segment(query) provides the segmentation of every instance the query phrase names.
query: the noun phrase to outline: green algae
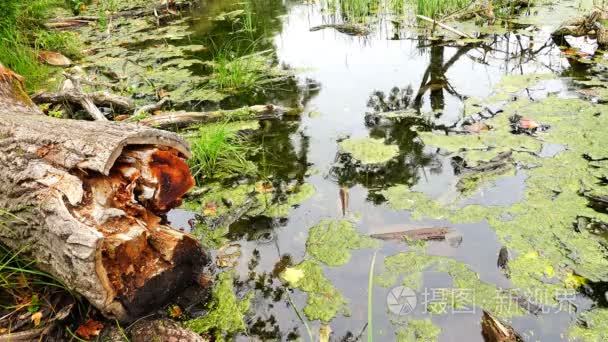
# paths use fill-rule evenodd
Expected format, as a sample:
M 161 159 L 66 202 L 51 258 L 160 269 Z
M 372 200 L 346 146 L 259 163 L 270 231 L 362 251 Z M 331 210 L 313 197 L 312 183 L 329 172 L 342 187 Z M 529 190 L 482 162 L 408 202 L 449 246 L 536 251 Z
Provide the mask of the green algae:
M 319 320 L 323 322 L 330 322 L 337 314 L 349 315 L 348 306 L 348 302 L 343 296 L 324 275 L 322 268 L 316 261 L 310 260 L 306 260 L 293 267 L 293 269 L 303 272 L 304 276 L 295 284 L 290 283 L 293 288 L 300 289 L 308 294 L 307 303 L 303 311 L 309 320 Z M 285 273 L 281 273 L 281 278 L 287 282 L 290 280 L 285 278 Z
M 575 290 L 588 281 L 606 281 L 608 277 L 608 253 L 603 247 L 601 238 L 587 231 L 576 232 L 573 225 L 578 215 L 606 221 L 608 215 L 595 211 L 587 206 L 588 201 L 580 195 L 581 190 L 605 192 L 605 187 L 598 182 L 607 174 L 605 159 L 608 155 L 608 137 L 597 127 L 605 127 L 608 122 L 608 107 L 601 104 L 593 104 L 583 100 L 551 96 L 534 102 L 524 99 L 519 99 L 506 105 L 503 113 L 487 121 L 493 127 L 493 131 L 472 135 L 447 136 L 426 132 L 420 134 L 425 143 L 439 147 L 461 157 L 470 165 L 477 165 L 490 159 L 502 151 L 513 150 L 513 158 L 518 164 L 528 166 L 525 195 L 522 201 L 509 206 L 497 207 L 487 207 L 476 205 L 459 208 L 441 205 L 421 194 L 414 194 L 405 186 L 398 186 L 385 190 L 384 194 L 393 209 L 412 211 L 412 217 L 446 218 L 454 223 L 469 223 L 485 221 L 495 230 L 499 240 L 516 254 L 509 263 L 512 285 L 532 302 L 548 305 L 559 305 L 556 296 L 564 291 Z M 514 135 L 509 132 L 508 117 L 516 113 L 550 126 L 549 130 L 536 136 Z M 564 146 L 565 150 L 550 158 L 541 158 L 537 155 L 543 143 L 552 143 Z M 575 329 L 577 336 L 591 336 L 590 340 L 602 333 L 597 326 L 583 327 L 578 325 Z M 517 80 L 517 87 L 521 87 L 528 80 Z M 489 302 L 482 306 L 491 308 L 493 303 Z M 415 275 L 410 274 L 408 279 L 416 279 Z M 455 277 L 465 280 L 474 277 Z M 488 294 L 494 289 L 485 288 Z M 406 284 L 411 285 L 411 280 L 406 279 Z
M 570 338 L 586 342 L 591 342 L 604 341 L 608 340 L 608 331 L 606 328 L 606 322 L 608 322 L 608 309 L 602 308 L 598 308 L 581 314 L 581 321 L 585 323 L 585 326 L 580 325 L 576 325 L 570 328 L 568 333 Z
M 216 340 L 224 342 L 226 335 L 246 331 L 247 327 L 243 317 L 249 310 L 253 293 L 248 293 L 243 299 L 239 300 L 234 293 L 234 274 L 231 272 L 224 272 L 219 274 L 217 282 L 213 289 L 210 302 L 207 307 L 209 312 L 204 316 L 190 320 L 185 323 L 185 327 L 199 334 L 212 332 Z
M 313 185 L 306 183 L 294 186 L 286 192 L 287 196 L 285 200 L 276 202 L 274 200 L 274 192 L 261 192 L 256 195 L 258 206 L 250 211 L 248 215 L 252 216 L 263 215 L 269 217 L 278 218 L 283 217 L 287 217 L 293 208 L 295 206 L 299 205 L 312 197 L 317 192 Z
M 407 322 L 406 328 L 398 330 L 396 338 L 398 342 L 418 342 L 416 341 L 431 342 L 438 341 L 438 338 L 442 330 L 434 324 L 432 322 L 430 319 L 423 319 L 419 320 L 413 319 Z
M 355 159 L 365 165 L 383 164 L 397 156 L 399 152 L 398 146 L 394 145 L 386 145 L 384 139 L 366 138 L 350 138 L 339 143 L 340 148 L 344 153 L 348 153 Z
M 456 186 L 463 196 L 468 196 L 472 194 L 477 190 L 485 184 L 494 182 L 498 179 L 504 177 L 515 176 L 515 169 L 511 166 L 508 165 L 504 167 L 498 168 L 494 170 L 482 172 L 468 172 L 463 175 L 460 179 Z
M 391 208 L 397 210 L 411 210 L 413 219 L 419 219 L 423 217 L 439 219 L 445 218 L 450 213 L 444 206 L 433 200 L 423 193 L 411 191 L 409 187 L 405 185 L 396 185 L 380 192 L 387 200 Z
M 379 246 L 379 242 L 373 239 L 360 234 L 349 220 L 331 220 L 325 219 L 310 229 L 306 245 L 306 251 L 316 259 L 330 266 L 340 266 L 346 264 L 350 259 L 351 255 L 350 251 L 354 249 L 371 248 Z
M 495 85 L 494 89 L 499 92 L 515 93 L 530 87 L 534 86 L 540 82 L 546 80 L 555 79 L 556 77 L 554 74 L 550 73 L 544 74 L 532 74 L 516 75 L 516 74 L 504 76 L 500 81 L 500 82 Z
M 509 305 L 508 300 L 502 290 L 491 284 L 486 283 L 480 280 L 478 274 L 465 264 L 446 257 L 425 255 L 415 251 L 411 251 L 386 257 L 384 262 L 385 268 L 384 272 L 376 277 L 377 283 L 385 287 L 395 286 L 401 276 L 402 278 L 401 285 L 415 289 L 421 289 L 423 272 L 428 271 L 447 273 L 453 280 L 452 287 L 442 289 L 442 300 L 427 306 L 427 312 L 434 314 L 445 314 L 449 308 L 460 309 L 469 307 L 479 307 L 492 312 L 500 317 L 505 318 L 522 315 L 524 311 L 515 305 Z

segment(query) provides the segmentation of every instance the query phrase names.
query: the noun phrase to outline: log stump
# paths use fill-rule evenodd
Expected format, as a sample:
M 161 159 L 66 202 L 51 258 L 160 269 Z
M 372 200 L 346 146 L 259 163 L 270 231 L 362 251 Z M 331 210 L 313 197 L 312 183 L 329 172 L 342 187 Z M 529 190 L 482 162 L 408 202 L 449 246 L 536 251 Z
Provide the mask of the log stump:
M 138 317 L 160 306 L 193 280 L 208 258 L 195 238 L 165 225 L 162 218 L 164 213 L 180 204 L 182 196 L 195 184 L 185 160 L 190 154 L 187 144 L 176 134 L 138 125 L 109 122 L 57 119 L 44 116 L 24 92 L 21 77 L 0 65 L 0 242 L 15 250 L 22 250 L 36 261 L 39 268 L 50 273 L 69 288 L 81 294 L 105 315 L 124 321 Z

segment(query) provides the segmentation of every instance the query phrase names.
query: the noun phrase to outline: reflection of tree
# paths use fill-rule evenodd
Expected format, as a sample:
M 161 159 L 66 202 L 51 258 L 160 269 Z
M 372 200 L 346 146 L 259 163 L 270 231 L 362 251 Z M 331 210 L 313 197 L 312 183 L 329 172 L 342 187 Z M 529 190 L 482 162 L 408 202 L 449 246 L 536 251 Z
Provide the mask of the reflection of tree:
M 443 111 L 445 104 L 445 97 L 444 90 L 461 100 L 465 98 L 458 93 L 450 83 L 446 76 L 448 69 L 458 61 L 462 57 L 477 46 L 476 44 L 468 44 L 459 48 L 456 52 L 448 61 L 444 63 L 444 57 L 445 47 L 443 42 L 434 42 L 430 48 L 430 62 L 423 76 L 422 82 L 414 99 L 414 108 L 420 110 L 422 106 L 423 96 L 430 91 L 430 97 L 431 107 L 433 111 Z
M 286 183 L 295 179 L 298 183 L 303 183 L 308 166 L 309 137 L 302 133 L 298 133 L 298 121 L 275 120 L 261 121 L 262 128 L 253 133 L 252 140 L 255 145 L 260 147 L 259 151 L 253 158 L 263 178 L 268 178 L 272 176 L 273 183 Z
M 419 170 L 432 163 L 436 165 L 434 156 L 425 153 L 423 143 L 416 139 L 417 133 L 412 129 L 414 125 L 425 125 L 423 118 L 409 117 L 400 119 L 391 119 L 389 123 L 382 123 L 370 126 L 370 136 L 374 138 L 384 138 L 387 144 L 397 145 L 399 149 L 399 155 L 382 166 L 372 167 L 363 167 L 347 155 L 338 155 L 339 163 L 331 169 L 330 174 L 340 185 L 349 186 L 360 183 L 370 189 L 380 189 L 399 184 L 415 184 L 419 177 Z M 413 92 L 411 85 L 403 88 L 393 87 L 387 95 L 381 91 L 374 91 L 370 96 L 367 105 L 373 113 L 383 113 L 404 110 L 408 109 L 411 104 Z M 370 199 L 376 201 L 372 193 Z

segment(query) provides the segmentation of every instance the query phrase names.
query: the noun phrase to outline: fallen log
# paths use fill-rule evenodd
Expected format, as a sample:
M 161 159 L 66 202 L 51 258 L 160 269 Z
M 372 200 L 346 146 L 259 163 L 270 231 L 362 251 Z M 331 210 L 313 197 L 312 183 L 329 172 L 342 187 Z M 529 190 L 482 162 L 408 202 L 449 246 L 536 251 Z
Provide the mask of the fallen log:
M 511 327 L 494 317 L 487 311 L 483 310 L 483 314 L 481 323 L 482 329 L 482 334 L 486 342 L 520 342 L 524 339 Z
M 95 105 L 99 107 L 108 107 L 127 112 L 131 112 L 134 108 L 133 103 L 130 99 L 122 96 L 115 95 L 105 91 L 100 91 L 86 94 L 72 90 L 71 90 L 54 93 L 46 92 L 39 92 L 32 96 L 33 102 L 37 104 L 43 104 L 47 103 L 52 105 L 69 103 L 73 105 L 76 104 L 80 105 L 80 104 L 86 97 L 90 98 Z
M 434 227 L 430 228 L 421 228 L 396 232 L 372 234 L 370 236 L 377 239 L 384 240 L 396 240 L 400 241 L 406 239 L 415 241 L 420 240 L 445 240 L 446 236 L 450 231 L 450 228 L 440 227 Z
M 203 263 L 209 260 L 195 238 L 164 225 L 161 218 L 162 214 L 179 204 L 183 195 L 195 184 L 185 160 L 190 154 L 187 144 L 175 134 L 142 126 L 104 121 L 81 121 L 51 118 L 43 115 L 24 92 L 20 77 L 0 66 L 0 242 L 14 250 L 21 250 L 35 260 L 39 268 L 50 273 L 69 288 L 81 294 L 105 315 L 122 320 L 130 320 L 157 308 L 194 280 Z
M 188 112 L 184 111 L 170 112 L 162 112 L 157 115 L 152 116 L 139 121 L 139 123 L 148 126 L 159 128 L 183 128 L 195 124 L 214 122 L 228 119 L 235 120 L 252 120 L 277 119 L 286 113 L 291 112 L 291 109 L 286 108 L 269 104 L 270 105 L 258 105 L 231 110 L 221 110 L 205 112 Z

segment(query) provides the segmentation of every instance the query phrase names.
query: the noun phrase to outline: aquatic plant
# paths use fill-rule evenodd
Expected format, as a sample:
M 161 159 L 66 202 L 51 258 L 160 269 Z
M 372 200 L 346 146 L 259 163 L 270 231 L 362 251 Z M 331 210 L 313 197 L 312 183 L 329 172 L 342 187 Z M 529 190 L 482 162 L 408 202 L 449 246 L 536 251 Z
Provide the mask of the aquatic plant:
M 415 0 L 416 12 L 418 14 L 433 18 L 437 18 L 444 15 L 450 14 L 464 8 L 473 2 L 470 0 Z
M 287 283 L 292 287 L 302 290 L 308 294 L 307 304 L 303 311 L 309 320 L 320 320 L 323 322 L 329 322 L 338 314 L 348 314 L 347 301 L 325 276 L 321 267 L 315 260 L 306 260 L 292 268 L 301 272 L 305 275 L 295 283 L 291 282 Z M 282 273 L 280 278 L 287 282 L 285 278 L 285 273 Z
M 256 167 L 251 161 L 247 160 L 247 155 L 253 151 L 253 147 L 249 146 L 243 138 L 234 131 L 230 130 L 227 123 L 220 123 L 201 126 L 195 136 L 189 138 L 191 145 L 192 157 L 189 161 L 193 175 L 198 181 L 205 179 L 216 179 L 240 175 L 253 175 L 256 171 Z
M 350 138 L 339 143 L 340 148 L 344 153 L 348 153 L 355 159 L 365 165 L 376 165 L 385 163 L 398 155 L 399 149 L 397 145 L 386 145 L 384 139 L 366 138 Z
M 345 220 L 332 220 L 326 219 L 321 221 L 315 226 L 310 229 L 306 245 L 306 251 L 316 259 L 330 266 L 340 266 L 346 264 L 349 260 L 351 255 L 350 251 L 354 249 L 369 248 L 380 246 L 378 241 L 361 234 L 356 230 L 352 222 Z
M 209 312 L 204 316 L 187 321 L 184 326 L 198 333 L 212 332 L 217 341 L 224 341 L 226 336 L 232 334 L 246 330 L 246 325 L 244 319 L 245 314 L 249 311 L 251 299 L 254 293 L 250 292 L 243 298 L 239 300 L 234 293 L 234 272 L 221 272 L 218 277 L 217 282 L 212 291 L 211 298 L 207 306 Z
M 408 320 L 406 328 L 397 331 L 397 342 L 414 342 L 418 341 L 431 342 L 437 341 L 439 336 L 442 330 L 434 324 L 429 318 L 420 320 L 414 319 Z

